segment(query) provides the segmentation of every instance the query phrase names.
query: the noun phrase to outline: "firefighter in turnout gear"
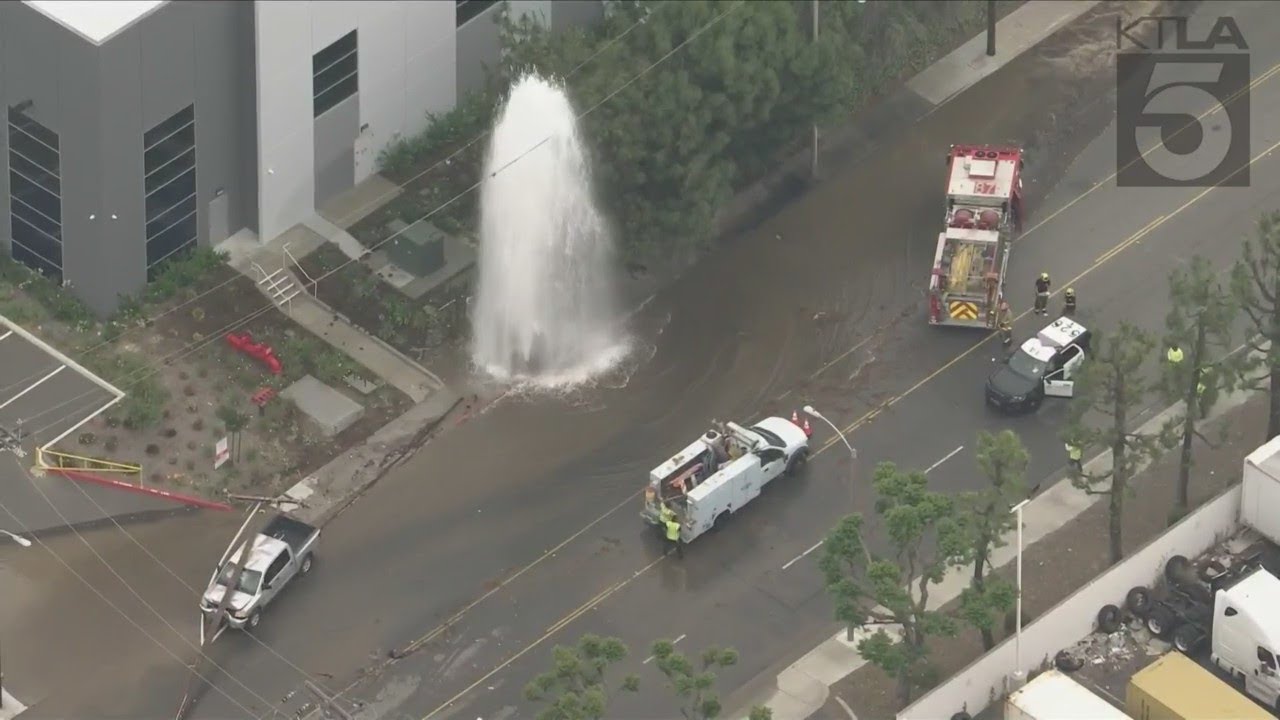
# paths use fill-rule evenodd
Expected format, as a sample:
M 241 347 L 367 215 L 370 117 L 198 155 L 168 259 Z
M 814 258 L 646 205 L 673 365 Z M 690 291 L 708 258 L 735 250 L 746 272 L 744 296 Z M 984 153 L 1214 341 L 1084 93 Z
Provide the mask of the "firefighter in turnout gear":
M 1001 320 L 998 330 L 1003 348 L 1007 351 L 1013 346 L 1013 329 L 1009 319 L 1006 317 Z
M 1077 308 L 1077 302 L 1074 288 L 1067 288 L 1064 292 L 1064 315 L 1071 316 L 1075 315 Z
M 1034 313 L 1042 316 L 1047 314 L 1047 307 L 1051 286 L 1050 275 L 1046 272 L 1042 272 L 1035 282 L 1035 286 L 1036 294 L 1034 308 Z

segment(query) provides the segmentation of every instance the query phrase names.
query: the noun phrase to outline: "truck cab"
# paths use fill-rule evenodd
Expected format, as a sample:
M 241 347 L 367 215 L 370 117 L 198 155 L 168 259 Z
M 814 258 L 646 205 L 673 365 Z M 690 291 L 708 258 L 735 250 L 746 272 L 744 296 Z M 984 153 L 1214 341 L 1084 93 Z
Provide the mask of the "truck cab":
M 987 403 L 1002 411 L 1012 413 L 1032 411 L 1038 408 L 1046 397 L 1071 398 L 1074 394 L 1074 383 L 1090 349 L 1091 331 L 1070 318 L 1062 317 L 1040 331 L 1036 336 L 1025 341 L 988 379 L 985 394 Z
M 259 625 L 263 611 L 291 580 L 310 571 L 313 561 L 312 549 L 320 530 L 306 523 L 284 515 L 278 515 L 253 540 L 224 559 L 215 571 L 201 600 L 201 613 L 212 617 L 226 592 L 233 592 L 227 607 L 226 623 L 237 629 L 254 629 Z M 241 565 L 240 560 L 247 547 L 249 555 Z M 239 569 L 238 577 L 234 577 L 237 565 Z
M 661 509 L 664 505 L 672 509 L 681 525 L 681 540 L 688 542 L 723 523 L 731 514 L 758 496 L 765 484 L 780 476 L 797 472 L 808 458 L 808 438 L 800 428 L 784 418 L 769 417 L 748 428 L 734 423 L 716 423 L 696 441 L 651 471 L 640 516 L 648 523 L 661 527 Z
M 1215 592 L 1212 631 L 1212 661 L 1243 684 L 1246 692 L 1269 707 L 1280 710 L 1280 668 L 1276 665 L 1280 653 L 1280 617 L 1275 612 L 1280 603 L 1280 580 L 1263 568 L 1258 568 L 1229 587 Z

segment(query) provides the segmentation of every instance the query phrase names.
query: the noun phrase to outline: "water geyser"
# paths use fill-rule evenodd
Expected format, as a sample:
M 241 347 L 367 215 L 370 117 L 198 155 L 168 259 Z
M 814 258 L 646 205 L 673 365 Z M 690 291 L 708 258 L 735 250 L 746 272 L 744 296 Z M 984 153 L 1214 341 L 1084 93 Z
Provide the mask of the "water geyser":
M 474 310 L 472 356 L 476 366 L 501 380 L 556 386 L 577 384 L 613 367 L 627 350 L 615 301 L 615 254 L 607 225 L 593 201 L 587 157 L 578 130 L 576 116 L 563 88 L 535 75 L 527 75 L 513 86 L 492 133 L 482 186 L 478 291 Z

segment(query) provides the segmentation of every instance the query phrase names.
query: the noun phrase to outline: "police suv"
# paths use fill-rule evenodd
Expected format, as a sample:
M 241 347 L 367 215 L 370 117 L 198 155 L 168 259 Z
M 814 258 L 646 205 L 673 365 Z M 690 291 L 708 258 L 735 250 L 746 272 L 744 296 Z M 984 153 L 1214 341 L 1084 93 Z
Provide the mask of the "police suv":
M 1003 411 L 1011 413 L 1037 410 L 1046 396 L 1071 398 L 1074 391 L 1074 381 L 1090 349 L 1091 331 L 1069 317 L 1061 317 L 1022 344 L 987 381 L 985 393 L 987 403 Z

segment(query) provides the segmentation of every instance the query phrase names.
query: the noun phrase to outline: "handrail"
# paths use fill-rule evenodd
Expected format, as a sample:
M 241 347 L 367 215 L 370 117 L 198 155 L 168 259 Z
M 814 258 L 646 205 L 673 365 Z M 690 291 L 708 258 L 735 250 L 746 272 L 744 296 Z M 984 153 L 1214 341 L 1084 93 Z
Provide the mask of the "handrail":
M 318 297 L 318 281 L 311 277 L 292 254 L 289 249 L 289 244 L 285 243 L 282 248 L 285 256 L 285 265 L 287 269 L 290 262 L 295 266 L 305 281 L 303 285 L 305 291 L 306 283 L 310 283 L 312 290 L 312 295 Z

